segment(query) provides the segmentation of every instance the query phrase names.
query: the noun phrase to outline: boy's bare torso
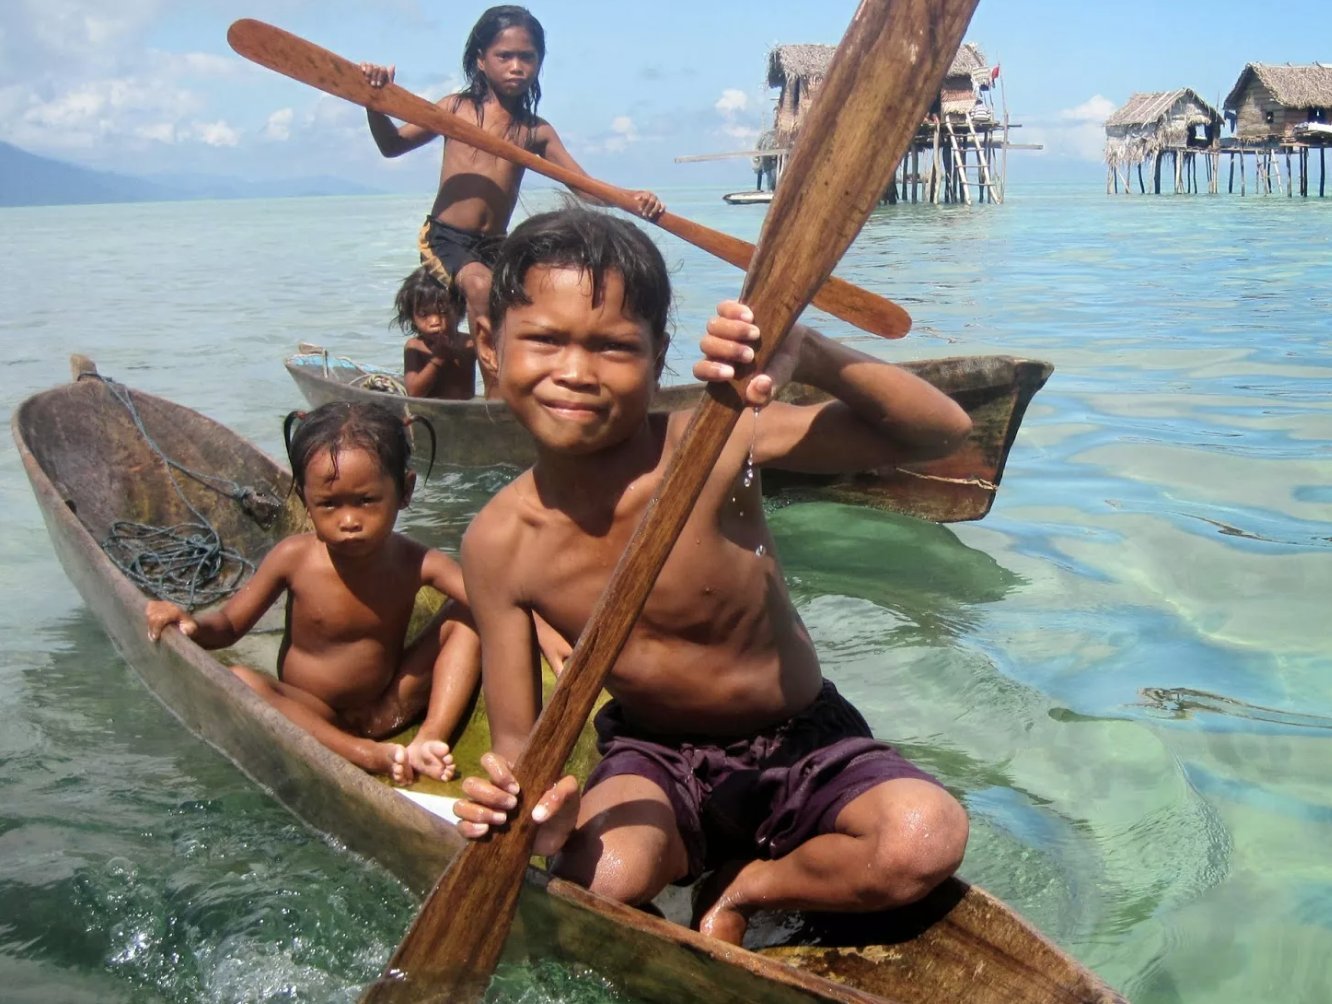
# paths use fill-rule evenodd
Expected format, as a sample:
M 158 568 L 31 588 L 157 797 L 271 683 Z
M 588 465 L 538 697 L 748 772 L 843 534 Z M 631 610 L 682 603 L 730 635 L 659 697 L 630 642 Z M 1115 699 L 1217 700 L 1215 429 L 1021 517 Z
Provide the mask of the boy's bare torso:
M 668 560 L 606 685 L 632 722 L 651 733 L 721 736 L 743 736 L 787 718 L 814 700 L 822 681 L 813 646 L 789 599 L 765 521 L 757 482 L 746 488 L 738 471 L 744 458 L 733 445 L 718 464 Z M 669 432 L 657 418 L 640 473 L 615 499 L 613 513 L 607 511 L 607 491 L 591 465 L 586 472 L 596 504 L 581 508 L 575 500 L 542 499 L 539 476 L 528 470 L 486 507 L 485 533 L 507 564 L 500 574 L 522 592 L 514 600 L 540 614 L 571 643 L 575 642 L 644 512 L 689 415 L 671 415 Z
M 459 142 L 445 140 L 439 188 L 431 213 L 440 222 L 465 231 L 494 235 L 506 233 L 526 168 Z M 511 142 L 540 157 L 552 128 L 539 118 L 534 125 L 512 128 L 512 116 L 499 101 L 486 101 L 483 116 L 479 116 L 473 101 L 455 97 L 446 99 L 448 110 L 497 138 Z
M 320 698 L 336 711 L 350 711 L 376 700 L 400 666 L 416 594 L 421 584 L 426 548 L 396 533 L 385 548 L 343 574 L 325 546 L 313 534 L 303 535 L 288 574 L 285 636 L 278 660 L 279 678 Z

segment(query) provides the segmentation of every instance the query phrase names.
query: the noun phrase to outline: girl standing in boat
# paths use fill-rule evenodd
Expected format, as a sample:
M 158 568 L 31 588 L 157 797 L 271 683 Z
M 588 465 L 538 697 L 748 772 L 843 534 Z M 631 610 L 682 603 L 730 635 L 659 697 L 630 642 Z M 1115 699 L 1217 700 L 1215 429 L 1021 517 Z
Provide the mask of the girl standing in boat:
M 170 624 L 208 650 L 228 647 L 247 634 L 284 591 L 287 595 L 286 625 L 277 660 L 277 677 L 245 666 L 232 666 L 233 672 L 259 695 L 333 751 L 365 769 L 409 784 L 418 772 L 446 781 L 455 770 L 446 740 L 460 722 L 479 680 L 479 642 L 467 610 L 461 568 L 453 559 L 393 531 L 398 511 L 408 506 L 415 483 L 407 428 L 402 420 L 379 405 L 339 402 L 288 416 L 286 427 L 294 487 L 310 515 L 314 531 L 285 538 L 266 556 L 248 582 L 218 610 L 195 617 L 170 601 L 150 601 L 146 609 L 149 637 L 156 641 Z M 419 587 L 429 585 L 451 598 L 410 645 L 406 634 Z M 421 715 L 427 713 L 417 737 L 407 747 L 384 740 Z
M 490 269 L 515 207 L 525 168 L 456 141 L 445 141 L 438 194 L 418 239 L 422 260 L 440 282 L 460 288 L 465 299 L 470 331 L 476 332 L 476 319 L 486 313 L 491 280 Z M 544 30 L 538 20 L 523 7 L 506 5 L 489 8 L 474 25 L 464 48 L 462 67 L 466 88 L 437 102 L 442 109 L 567 169 L 586 175 L 564 146 L 553 127 L 535 114 L 542 93 L 538 77 L 546 52 Z M 368 126 L 382 155 L 394 158 L 428 143 L 437 134 L 413 124 L 396 125 L 386 114 L 367 109 Z M 655 219 L 665 207 L 651 191 L 633 191 L 632 196 L 642 217 Z M 361 63 L 361 69 L 372 86 L 381 87 L 394 81 L 395 67 Z M 493 377 L 482 370 L 487 395 L 493 386 Z

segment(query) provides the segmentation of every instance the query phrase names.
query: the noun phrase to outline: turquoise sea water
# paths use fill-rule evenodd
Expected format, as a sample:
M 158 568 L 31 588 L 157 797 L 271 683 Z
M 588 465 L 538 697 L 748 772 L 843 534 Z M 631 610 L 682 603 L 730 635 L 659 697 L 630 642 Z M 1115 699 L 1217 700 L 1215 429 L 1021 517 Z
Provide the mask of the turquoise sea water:
M 945 527 L 827 504 L 792 504 L 771 517 L 781 555 L 830 677 L 891 737 L 962 795 L 974 824 L 963 872 L 1013 905 L 1136 1002 L 1323 1001 L 1332 993 L 1332 286 L 1332 201 L 1221 196 L 1107 198 L 1100 190 L 1016 185 L 1005 206 L 886 208 L 876 213 L 838 272 L 903 302 L 916 320 L 906 340 L 881 343 L 828 320 L 825 328 L 889 359 L 999 352 L 1050 359 L 1057 369 L 1027 415 L 994 510 L 983 522 Z M 396 944 L 412 911 L 395 880 L 306 829 L 158 707 L 115 653 L 58 566 L 13 448 L 0 450 L 0 495 L 8 518 L 0 549 L 0 996 L 8 1000 L 350 1000 Z M 400 360 L 399 337 L 385 325 L 395 284 L 412 266 L 422 199 L 384 197 L 0 210 L 0 344 L 6 416 L 25 395 L 64 381 L 71 350 L 93 355 L 104 374 L 205 411 L 280 455 L 280 415 L 302 403 L 280 362 L 303 339 L 389 366 Z M 661 235 L 679 290 L 676 373 L 686 374 L 697 332 L 717 299 L 737 292 L 739 273 Z M 404 520 L 407 529 L 451 549 L 494 478 L 456 471 L 434 477 Z M 764 209 L 723 205 L 714 191 L 663 192 L 673 211 L 753 239 Z M 518 978 L 513 1000 L 615 1000 L 595 984 L 541 975 Z

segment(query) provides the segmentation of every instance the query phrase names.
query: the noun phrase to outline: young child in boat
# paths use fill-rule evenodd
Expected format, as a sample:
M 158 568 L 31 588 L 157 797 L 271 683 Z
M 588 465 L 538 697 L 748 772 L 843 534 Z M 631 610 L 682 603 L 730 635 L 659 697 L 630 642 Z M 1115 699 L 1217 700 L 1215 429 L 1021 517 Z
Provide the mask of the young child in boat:
M 470 336 L 465 337 L 458 331 L 458 321 L 462 312 L 460 298 L 455 292 L 441 285 L 424 265 L 407 276 L 396 294 L 394 322 L 409 336 L 404 346 L 404 382 L 409 395 L 415 397 L 466 400 L 475 396 L 476 356 L 474 341 Z
M 538 853 L 553 854 L 555 872 L 623 902 L 645 904 L 670 883 L 686 884 L 711 871 L 698 899 L 696 923 L 707 934 L 738 944 L 756 908 L 865 911 L 905 904 L 923 896 L 959 866 L 969 833 L 965 810 L 936 780 L 872 737 L 864 719 L 823 676 L 810 636 L 791 602 L 749 464 L 823 473 L 863 470 L 945 455 L 966 439 L 971 420 L 950 398 L 908 373 L 797 325 L 770 366 L 748 384 L 749 403 L 766 408 L 738 422 L 606 683 L 613 699 L 595 719 L 603 758 L 578 798 L 576 781 L 566 777 L 538 802 Z M 648 410 L 667 352 L 670 287 L 665 264 L 651 241 L 631 223 L 585 209 L 535 216 L 514 229 L 497 260 L 490 313 L 478 332 L 478 352 L 495 359 L 499 394 L 536 441 L 537 462 L 484 506 L 465 534 L 461 558 L 482 644 L 483 679 L 494 745 L 483 761 L 490 778 L 467 778 L 467 799 L 456 807 L 461 833 L 475 839 L 505 822 L 518 787 L 510 770 L 540 710 L 527 619 L 534 611 L 570 642 L 577 640 L 685 430 L 690 414 L 653 415 Z M 727 301 L 708 324 L 696 377 L 723 382 L 752 357 L 758 333 L 747 306 Z M 776 389 L 791 378 L 824 389 L 836 400 L 810 407 L 771 402 Z
M 566 149 L 553 127 L 536 114 L 541 94 L 539 75 L 546 52 L 544 28 L 524 7 L 505 5 L 488 8 L 474 25 L 463 50 L 462 69 L 466 84 L 463 90 L 439 100 L 439 106 L 496 136 L 513 143 L 564 168 L 587 175 Z M 486 312 L 490 285 L 490 267 L 515 207 L 525 168 L 450 139 L 444 143 L 439 189 L 418 241 L 422 257 L 438 279 L 458 285 L 464 295 L 470 331 L 476 332 L 476 319 Z M 383 157 L 396 157 L 423 146 L 437 134 L 412 124 L 397 125 L 384 113 L 367 110 L 369 129 Z M 641 215 L 652 220 L 664 210 L 661 202 L 651 191 L 630 192 Z M 396 67 L 362 63 L 360 68 L 371 85 L 379 88 L 393 81 Z M 493 380 L 483 369 L 487 397 Z
M 480 679 L 479 645 L 466 603 L 459 563 L 394 531 L 397 513 L 409 503 L 415 483 L 407 428 L 402 419 L 378 405 L 338 402 L 288 416 L 286 428 L 294 485 L 312 520 L 314 531 L 285 538 L 265 557 L 252 577 L 217 611 L 194 616 L 169 601 L 149 601 L 146 610 L 149 637 L 156 641 L 170 624 L 208 650 L 227 647 L 246 634 L 284 591 L 287 595 L 286 626 L 278 656 L 276 676 L 245 666 L 232 666 L 233 672 L 263 698 L 330 749 L 363 768 L 409 784 L 418 772 L 447 781 L 456 770 L 445 739 L 460 722 Z M 433 621 L 408 645 L 407 631 L 419 587 L 430 584 L 450 598 Z M 407 747 L 383 740 L 420 716 L 427 713 L 416 738 Z

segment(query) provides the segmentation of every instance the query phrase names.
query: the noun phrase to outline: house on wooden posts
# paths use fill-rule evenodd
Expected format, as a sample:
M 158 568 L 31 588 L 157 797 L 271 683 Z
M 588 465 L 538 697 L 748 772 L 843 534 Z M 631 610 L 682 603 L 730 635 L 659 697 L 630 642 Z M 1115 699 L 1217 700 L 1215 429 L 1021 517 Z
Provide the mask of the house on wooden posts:
M 1293 195 L 1297 185 L 1302 195 L 1308 196 L 1309 149 L 1318 149 L 1320 197 L 1325 193 L 1326 148 L 1332 144 L 1332 64 L 1284 65 L 1247 63 L 1223 105 L 1226 119 L 1235 133 L 1224 145 L 1231 155 L 1231 187 L 1233 191 L 1235 156 L 1239 158 L 1241 173 L 1241 195 L 1245 190 L 1245 156 L 1253 154 L 1256 188 L 1261 194 L 1282 193 Z M 1286 165 L 1284 186 L 1281 171 L 1282 154 Z
M 1332 141 L 1332 64 L 1280 65 L 1250 63 L 1246 66 L 1224 103 L 1225 115 L 1241 145 L 1253 145 L 1271 142 L 1294 142 L 1310 132 L 1307 126 L 1323 126 L 1324 142 Z
M 1126 195 L 1132 190 L 1131 172 L 1135 167 L 1140 193 L 1148 190 L 1143 174 L 1144 165 L 1150 163 L 1152 168 L 1151 192 L 1160 195 L 1162 160 L 1169 154 L 1174 170 L 1174 192 L 1197 191 L 1196 154 L 1203 153 L 1209 192 L 1217 191 L 1217 152 L 1221 142 L 1222 115 L 1189 87 L 1169 91 L 1136 93 L 1106 120 L 1107 193 L 1119 190 L 1121 181 Z
M 952 62 L 937 99 L 913 141 L 884 197 L 885 201 L 971 202 L 975 200 L 1002 202 L 1005 164 L 1010 122 L 1001 98 L 998 110 L 994 99 L 999 66 L 990 66 L 976 43 L 964 43 Z M 770 87 L 779 88 L 769 149 L 776 151 L 775 179 L 779 181 L 788 151 L 823 84 L 835 47 L 828 44 L 777 45 L 769 54 L 767 79 Z M 920 163 L 922 152 L 928 156 L 923 169 Z

